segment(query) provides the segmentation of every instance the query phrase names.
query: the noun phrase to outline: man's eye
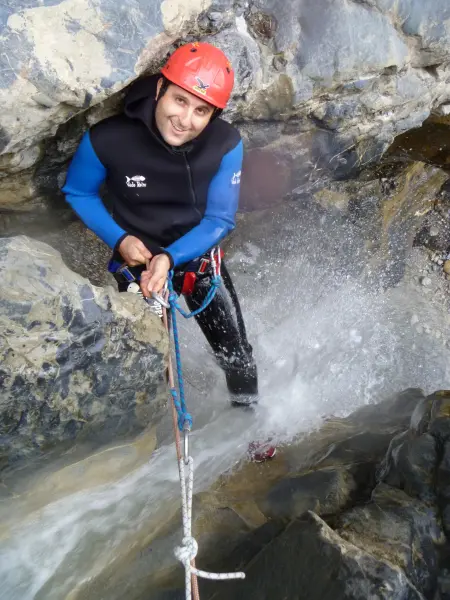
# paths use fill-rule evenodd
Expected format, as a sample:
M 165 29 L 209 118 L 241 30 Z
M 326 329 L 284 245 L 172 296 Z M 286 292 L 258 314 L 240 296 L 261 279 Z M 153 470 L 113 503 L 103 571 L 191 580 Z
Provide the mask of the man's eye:
M 176 99 L 178 103 L 182 104 L 184 103 L 184 99 L 180 97 L 176 97 L 178 98 Z

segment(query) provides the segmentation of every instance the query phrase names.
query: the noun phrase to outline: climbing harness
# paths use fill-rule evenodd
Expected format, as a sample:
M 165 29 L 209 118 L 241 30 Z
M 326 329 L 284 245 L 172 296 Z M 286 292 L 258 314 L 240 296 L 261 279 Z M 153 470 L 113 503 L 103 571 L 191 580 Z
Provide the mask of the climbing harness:
M 202 312 L 212 301 L 221 283 L 221 252 L 219 248 L 213 248 L 210 257 L 213 273 L 211 280 L 211 287 L 201 306 L 197 309 L 189 313 L 183 310 L 178 303 L 177 296 L 173 288 L 173 271 L 169 273 L 165 298 L 157 294 L 152 294 L 153 300 L 159 302 L 162 307 L 164 325 L 169 334 L 169 313 L 172 329 L 172 334 L 176 363 L 178 387 L 179 394 L 176 390 L 172 362 L 169 354 L 168 376 L 172 400 L 172 414 L 181 490 L 183 533 L 182 544 L 175 549 L 175 556 L 183 564 L 185 571 L 185 580 L 186 600 L 199 600 L 197 577 L 213 580 L 245 579 L 245 574 L 241 572 L 219 574 L 206 572 L 196 568 L 195 561 L 198 550 L 198 545 L 192 534 L 192 507 L 194 468 L 194 461 L 189 451 L 189 436 L 192 426 L 192 416 L 188 413 L 185 401 L 184 386 L 179 338 L 176 316 L 177 311 L 186 318 L 190 318 Z M 181 450 L 181 445 L 180 432 L 184 435 L 183 454 Z
M 173 271 L 170 272 L 168 281 L 169 297 L 169 303 L 172 310 L 172 320 L 176 322 L 176 318 L 175 309 L 185 318 L 188 319 L 196 316 L 202 312 L 211 302 L 221 284 L 221 276 L 220 272 L 221 268 L 221 261 L 222 255 L 220 249 L 212 249 L 209 260 L 202 258 L 198 273 L 205 273 L 208 264 L 211 264 L 213 271 L 213 276 L 211 279 L 211 286 L 201 306 L 197 309 L 189 313 L 180 306 L 177 301 L 177 294 L 174 292 L 172 278 L 173 280 Z M 186 285 L 184 280 L 183 283 L 183 287 L 185 290 Z M 182 293 L 190 293 L 185 291 L 182 290 Z M 192 274 L 189 271 L 186 275 Z

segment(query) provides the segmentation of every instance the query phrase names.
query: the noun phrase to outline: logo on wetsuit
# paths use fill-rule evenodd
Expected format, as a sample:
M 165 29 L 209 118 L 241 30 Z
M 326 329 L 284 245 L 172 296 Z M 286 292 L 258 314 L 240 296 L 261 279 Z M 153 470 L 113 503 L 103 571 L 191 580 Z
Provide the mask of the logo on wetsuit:
M 141 175 L 136 175 L 131 177 L 126 176 L 126 185 L 131 188 L 140 187 L 138 188 L 144 187 L 148 184 L 145 183 L 145 177 Z
M 239 172 L 234 173 L 232 178 L 231 181 L 232 185 L 235 185 L 240 184 L 241 172 L 242 171 L 237 171 Z

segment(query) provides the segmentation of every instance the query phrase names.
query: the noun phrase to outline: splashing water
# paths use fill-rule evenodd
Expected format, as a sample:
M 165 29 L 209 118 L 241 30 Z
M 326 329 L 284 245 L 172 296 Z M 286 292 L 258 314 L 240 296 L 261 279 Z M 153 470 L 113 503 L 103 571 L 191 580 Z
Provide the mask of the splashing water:
M 194 417 L 192 448 L 196 470 L 196 491 L 207 488 L 217 476 L 240 460 L 252 439 L 273 435 L 282 443 L 319 425 L 323 416 L 348 414 L 358 406 L 376 401 L 407 387 L 418 386 L 428 392 L 450 384 L 449 351 L 440 339 L 419 334 L 411 325 L 411 315 L 416 313 L 445 329 L 448 325 L 445 307 L 433 303 L 408 282 L 384 292 L 368 288 L 363 282 L 362 274 L 366 259 L 364 244 L 358 231 L 336 218 L 316 218 L 292 206 L 279 211 L 270 222 L 259 221 L 246 229 L 232 244 L 228 264 L 235 277 L 260 373 L 260 402 L 254 412 L 229 407 L 224 380 L 192 321 L 180 323 L 189 408 Z M 147 463 L 122 479 L 64 497 L 23 518 L 13 519 L 0 544 L 0 600 L 61 600 L 79 584 L 104 568 L 111 562 L 123 542 L 137 536 L 143 523 L 153 520 L 160 509 L 175 510 L 179 503 L 178 473 L 169 429 L 160 446 Z

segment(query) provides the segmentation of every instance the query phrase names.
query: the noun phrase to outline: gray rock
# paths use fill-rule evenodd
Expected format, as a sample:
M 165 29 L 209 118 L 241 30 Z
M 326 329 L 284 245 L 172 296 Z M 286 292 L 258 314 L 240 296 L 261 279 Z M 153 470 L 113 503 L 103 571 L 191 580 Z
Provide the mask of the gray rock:
M 443 526 L 449 541 L 450 539 L 450 440 L 445 444 L 441 462 L 440 462 L 437 473 L 437 490 L 440 509 L 442 513 Z
M 441 444 L 446 443 L 450 438 L 450 421 L 449 417 L 450 413 L 450 391 L 446 390 L 443 390 L 428 396 L 428 401 L 432 403 L 431 416 L 429 427 L 429 431 L 437 440 Z
M 346 540 L 370 553 L 380 560 L 400 566 L 417 589 L 427 598 L 433 598 L 437 585 L 438 559 L 436 544 L 443 542 L 443 536 L 436 509 L 431 509 L 423 503 L 412 500 L 410 496 L 403 491 L 381 483 L 373 492 L 371 503 L 348 511 L 340 518 L 337 532 Z
M 248 146 L 265 146 L 274 166 L 284 165 L 280 177 L 286 185 L 276 187 L 272 195 L 276 199 L 293 190 L 315 191 L 320 183 L 355 175 L 364 166 L 376 162 L 400 133 L 420 126 L 434 108 L 447 105 L 450 99 L 448 84 L 449 33 L 445 27 L 449 9 L 444 0 L 438 0 L 425 8 L 420 0 L 370 0 L 350 2 L 339 0 L 254 0 L 250 6 L 225 0 L 166 1 L 137 0 L 121 5 L 109 0 L 100 0 L 95 4 L 74 0 L 69 6 L 50 0 L 32 3 L 27 0 L 13 0 L 1 13 L 3 33 L 0 45 L 0 98 L 3 108 L 0 118 L 0 207 L 2 224 L 7 235 L 23 232 L 24 221 L 33 220 L 35 213 L 55 215 L 55 227 L 71 214 L 59 193 L 67 162 L 82 132 L 105 111 L 105 116 L 121 95 L 121 91 L 141 73 L 156 72 L 176 42 L 199 38 L 213 42 L 230 54 L 236 73 L 236 85 L 226 117 L 238 123 Z M 54 135 L 60 151 L 51 149 Z M 283 126 L 274 128 L 272 121 L 279 121 Z
M 422 286 L 426 287 L 430 287 L 432 285 L 432 281 L 431 278 L 427 277 L 423 277 L 422 279 L 421 277 L 421 282 Z
M 434 479 L 434 472 L 437 462 L 437 451 L 435 438 L 429 433 L 417 436 L 410 430 L 394 437 L 385 458 L 380 467 L 378 476 L 379 480 L 405 491 L 410 496 L 418 498 L 427 503 L 435 502 Z
M 398 18 L 398 23 L 402 23 L 402 29 L 406 36 L 416 36 L 420 42 L 416 48 L 415 57 L 417 66 L 425 66 L 441 62 L 447 53 L 450 40 L 450 33 L 445 23 L 450 17 L 450 7 L 445 0 L 436 0 L 425 5 L 415 0 L 372 0 L 371 4 L 392 17 Z M 429 50 L 425 51 L 426 46 Z
M 191 19 L 195 20 L 207 6 L 207 2 L 200 0 L 187 4 L 183 2 L 161 2 L 153 0 L 135 0 L 126 6 L 105 0 L 101 0 L 97 4 L 74 2 L 70 8 L 52 0 L 41 3 L 15 0 L 0 14 L 4 33 L 0 43 L 1 68 L 0 77 L 0 101 L 4 109 L 0 122 L 3 137 L 1 149 L 10 152 L 19 150 L 54 133 L 58 125 L 82 110 L 103 100 L 131 81 L 144 69 L 161 61 L 173 41 L 187 32 Z
M 141 430 L 158 415 L 166 396 L 164 375 L 167 341 L 162 324 L 139 298 L 129 294 L 119 294 L 112 288 L 98 288 L 69 270 L 61 260 L 60 255 L 48 245 L 23 237 L 0 239 L 0 271 L 2 278 L 0 297 L 0 326 L 2 333 L 0 352 L 0 456 L 3 465 L 28 456 L 37 456 L 58 445 L 67 448 L 80 438 L 88 439 L 96 445 L 108 442 L 122 435 Z
M 311 600 L 347 600 L 373 598 L 382 599 L 423 600 L 424 596 L 418 591 L 399 568 L 386 561 L 377 559 L 365 550 L 357 547 L 344 540 L 311 511 L 301 518 L 290 523 L 283 532 L 270 543 L 264 546 L 243 569 L 246 574 L 245 581 L 221 583 L 214 584 L 214 593 L 205 597 L 217 600 L 223 600 L 231 598 L 238 600 L 267 600 L 307 598 Z
M 349 469 L 330 468 L 313 471 L 297 477 L 284 479 L 273 488 L 262 503 L 263 513 L 272 518 L 292 518 L 297 517 L 310 510 L 321 516 L 339 513 L 340 509 L 348 504 L 352 494 L 356 491 L 357 485 L 351 474 Z

